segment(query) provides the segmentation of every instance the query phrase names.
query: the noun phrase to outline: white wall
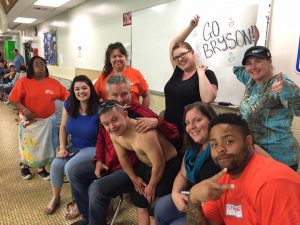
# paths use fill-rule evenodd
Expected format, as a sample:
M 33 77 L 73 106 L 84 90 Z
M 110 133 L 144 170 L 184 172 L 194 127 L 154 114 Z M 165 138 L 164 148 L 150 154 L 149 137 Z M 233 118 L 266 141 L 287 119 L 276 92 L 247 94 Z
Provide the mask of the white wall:
M 300 86 L 300 74 L 296 74 L 296 60 L 299 40 L 300 34 L 300 23 L 299 25 L 300 17 L 299 11 L 300 7 L 300 0 L 291 0 L 287 1 L 281 0 L 273 0 L 273 4 L 270 33 L 269 46 L 272 56 L 273 63 L 275 72 L 282 72 L 286 74 L 295 82 Z M 299 143 L 300 143 L 300 118 L 298 117 L 294 119 L 293 128 L 294 133 Z
M 39 55 L 44 56 L 43 43 L 43 33 L 48 31 L 53 28 L 57 28 L 57 36 L 58 56 L 59 66 L 66 68 L 76 68 L 74 67 L 85 68 L 95 70 L 101 70 L 104 64 L 104 57 L 105 51 L 109 43 L 119 41 L 123 43 L 131 44 L 131 26 L 123 26 L 123 13 L 136 10 L 166 2 L 171 0 L 132 0 L 128 1 L 120 0 L 106 0 L 102 1 L 96 0 L 91 0 L 52 19 L 38 26 L 38 37 L 33 37 L 33 29 L 28 29 L 26 32 L 27 35 L 20 40 L 24 43 L 27 40 L 32 40 L 33 42 L 32 46 L 39 48 Z M 81 46 L 82 50 L 81 57 L 78 56 L 78 47 Z
M 269 46 L 272 55 L 273 63 L 276 72 L 281 72 L 285 73 L 300 86 L 300 75 L 295 73 L 297 52 L 300 34 L 300 15 L 299 11 L 300 7 L 300 0 L 291 0 L 287 1 L 281 0 L 273 0 L 273 4 L 270 33 Z

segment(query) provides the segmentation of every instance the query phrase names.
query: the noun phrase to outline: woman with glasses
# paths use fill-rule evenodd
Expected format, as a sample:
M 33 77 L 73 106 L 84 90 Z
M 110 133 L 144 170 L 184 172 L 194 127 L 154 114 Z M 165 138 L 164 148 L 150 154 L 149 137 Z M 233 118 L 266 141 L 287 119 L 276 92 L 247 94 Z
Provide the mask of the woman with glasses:
M 94 86 L 97 94 L 101 97 L 103 101 L 107 101 L 106 82 L 111 75 L 117 74 L 125 76 L 130 82 L 130 86 L 131 100 L 132 103 L 139 103 L 139 98 L 142 97 L 142 105 L 148 108 L 150 104 L 150 96 L 148 88 L 148 85 L 143 76 L 139 71 L 127 65 L 127 59 L 128 55 L 126 50 L 122 43 L 116 42 L 109 45 L 106 51 L 105 58 L 105 64 L 102 72 Z
M 97 111 L 98 103 L 98 99 L 92 83 L 90 79 L 82 74 L 74 78 L 71 85 L 70 96 L 64 104 L 64 108 L 63 109 L 59 135 L 60 143 L 59 151 L 57 152 L 56 156 L 51 165 L 52 200 L 45 209 L 45 214 L 52 214 L 57 208 L 60 202 L 60 194 L 63 182 L 64 173 L 69 174 L 69 169 L 75 165 L 79 165 L 84 162 L 89 162 L 93 160 L 96 150 L 96 143 L 99 127 L 99 115 Z M 68 219 L 72 219 L 80 215 L 80 214 L 77 208 L 67 213 L 66 218 Z M 71 143 L 67 146 L 67 135 L 70 135 L 71 139 Z
M 55 106 L 54 101 L 59 100 L 63 101 L 67 98 L 69 94 L 64 86 L 63 86 L 56 80 L 49 77 L 49 72 L 44 59 L 38 56 L 34 56 L 29 63 L 26 77 L 20 78 L 15 84 L 9 96 L 9 101 L 15 104 L 19 110 L 19 142 L 21 174 L 22 178 L 26 180 L 32 178 L 32 174 L 29 169 L 31 167 L 38 168 L 37 172 L 43 179 L 47 180 L 50 178 L 49 173 L 45 170 L 45 165 L 51 163 L 54 157 L 55 151 L 58 144 L 57 130 L 57 126 L 55 114 Z
M 184 107 L 188 104 L 192 103 L 196 101 L 201 101 L 205 103 L 210 103 L 216 99 L 218 82 L 213 71 L 207 69 L 205 65 L 196 66 L 196 55 L 190 44 L 184 41 L 198 24 L 199 20 L 199 16 L 195 16 L 187 27 L 171 41 L 169 54 L 171 63 L 174 69 L 173 74 L 165 86 L 164 90 L 165 96 L 165 103 L 166 107 L 164 117 L 165 120 L 176 125 L 182 137 L 184 130 L 182 118 L 183 118 Z M 182 138 L 177 147 L 180 149 L 182 145 Z

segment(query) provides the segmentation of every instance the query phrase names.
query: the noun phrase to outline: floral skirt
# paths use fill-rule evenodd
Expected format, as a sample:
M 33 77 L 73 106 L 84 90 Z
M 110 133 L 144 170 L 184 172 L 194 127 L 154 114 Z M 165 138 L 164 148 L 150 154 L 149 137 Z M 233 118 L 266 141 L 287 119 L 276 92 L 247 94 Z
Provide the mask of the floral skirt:
M 58 131 L 57 127 L 56 118 L 54 114 L 48 118 L 42 119 L 36 119 L 35 121 L 31 122 L 25 120 L 24 116 L 20 115 L 19 132 L 19 144 L 20 162 L 30 167 L 41 167 L 52 162 L 52 161 L 55 156 L 55 151 L 58 145 Z

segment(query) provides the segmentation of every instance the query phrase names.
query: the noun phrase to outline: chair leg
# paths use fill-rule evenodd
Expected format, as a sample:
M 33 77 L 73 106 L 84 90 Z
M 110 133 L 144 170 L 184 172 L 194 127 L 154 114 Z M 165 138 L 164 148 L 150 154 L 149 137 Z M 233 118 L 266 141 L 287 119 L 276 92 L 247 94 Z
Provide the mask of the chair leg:
M 119 200 L 116 207 L 114 215 L 110 224 L 111 225 L 113 225 L 118 214 L 120 209 L 120 207 L 123 201 L 123 195 L 120 195 L 119 198 Z

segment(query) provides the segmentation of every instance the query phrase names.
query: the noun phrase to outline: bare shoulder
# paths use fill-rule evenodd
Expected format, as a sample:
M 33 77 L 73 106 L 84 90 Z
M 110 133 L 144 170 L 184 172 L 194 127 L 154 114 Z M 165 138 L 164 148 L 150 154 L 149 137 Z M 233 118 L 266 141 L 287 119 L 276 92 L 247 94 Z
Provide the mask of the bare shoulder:
M 141 133 L 137 133 L 139 138 L 142 140 L 147 141 L 145 140 L 149 140 L 158 139 L 158 134 L 157 130 L 153 129 L 155 130 L 149 130 L 145 132 Z
M 138 133 L 137 137 L 136 135 L 136 139 L 135 143 L 137 148 L 139 149 L 143 149 L 145 152 L 145 149 L 150 149 L 155 146 L 159 145 L 159 141 L 156 130 L 149 130 L 149 131 L 142 133 Z

